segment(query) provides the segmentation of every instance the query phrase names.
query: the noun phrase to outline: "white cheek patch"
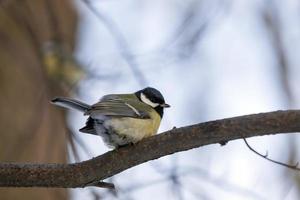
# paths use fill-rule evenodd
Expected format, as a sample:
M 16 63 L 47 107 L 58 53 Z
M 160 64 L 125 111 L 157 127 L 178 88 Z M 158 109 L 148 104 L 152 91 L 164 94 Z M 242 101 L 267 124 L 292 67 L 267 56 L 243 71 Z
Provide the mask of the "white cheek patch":
M 140 97 L 143 102 L 149 105 L 154 108 L 160 105 L 157 103 L 155 103 L 150 100 L 142 93 L 141 92 L 141 97 Z

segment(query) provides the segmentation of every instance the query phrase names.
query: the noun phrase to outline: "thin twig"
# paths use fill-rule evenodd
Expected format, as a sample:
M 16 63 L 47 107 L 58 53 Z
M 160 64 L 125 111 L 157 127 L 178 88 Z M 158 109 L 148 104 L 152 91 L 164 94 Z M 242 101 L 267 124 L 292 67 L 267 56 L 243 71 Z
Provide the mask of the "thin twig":
M 243 139 L 247 147 L 253 152 L 263 158 L 273 163 L 289 168 L 295 170 L 300 171 L 300 168 L 298 168 L 299 163 L 298 161 L 295 165 L 291 165 L 281 162 L 268 158 L 268 152 L 267 150 L 265 155 L 264 155 L 258 152 L 250 146 L 246 139 L 244 137 Z
M 119 29 L 115 22 L 110 18 L 108 16 L 104 15 L 97 10 L 95 8 L 91 3 L 89 0 L 82 0 L 82 1 L 87 7 L 105 26 L 115 40 L 117 45 L 119 46 L 120 52 L 123 57 L 129 66 L 135 78 L 139 84 L 143 87 L 149 84 L 146 78 L 140 69 L 131 51 L 128 43 L 125 37 Z

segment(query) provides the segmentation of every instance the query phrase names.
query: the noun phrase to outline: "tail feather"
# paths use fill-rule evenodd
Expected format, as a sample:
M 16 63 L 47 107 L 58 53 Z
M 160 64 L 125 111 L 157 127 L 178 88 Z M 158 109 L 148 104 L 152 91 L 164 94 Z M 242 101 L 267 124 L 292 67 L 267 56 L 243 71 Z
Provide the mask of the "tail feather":
M 51 103 L 55 104 L 55 105 L 67 108 L 74 109 L 79 110 L 77 111 L 85 112 L 91 108 L 91 106 L 87 104 L 74 99 L 67 98 L 63 97 L 58 97 L 51 100 Z

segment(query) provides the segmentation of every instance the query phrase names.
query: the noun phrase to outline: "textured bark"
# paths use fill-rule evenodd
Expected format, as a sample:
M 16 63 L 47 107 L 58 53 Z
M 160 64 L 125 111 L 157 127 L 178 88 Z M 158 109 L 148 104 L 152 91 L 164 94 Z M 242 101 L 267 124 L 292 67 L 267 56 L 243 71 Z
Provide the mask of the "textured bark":
M 117 174 L 127 169 L 150 160 L 156 159 L 176 152 L 183 151 L 202 146 L 236 139 L 273 134 L 300 132 L 300 110 L 290 110 L 288 111 L 280 111 L 250 115 L 243 116 L 207 122 L 184 127 L 171 130 L 144 140 L 134 145 L 121 148 L 104 154 L 95 158 L 80 163 L 70 164 L 32 164 L 4 163 L 0 164 L 0 186 L 5 187 L 30 187 L 34 186 L 39 187 L 83 187 L 88 183 L 107 178 Z

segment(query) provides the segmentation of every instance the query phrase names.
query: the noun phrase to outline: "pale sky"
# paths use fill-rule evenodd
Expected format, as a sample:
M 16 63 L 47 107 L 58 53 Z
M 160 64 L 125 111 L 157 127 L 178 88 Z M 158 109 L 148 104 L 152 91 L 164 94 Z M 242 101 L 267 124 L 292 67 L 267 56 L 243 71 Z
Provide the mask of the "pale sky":
M 172 107 L 166 111 L 161 125 L 160 132 L 170 129 L 174 126 L 178 127 L 211 120 L 253 113 L 264 112 L 288 108 L 285 102 L 285 98 L 279 88 L 278 74 L 267 32 L 257 13 L 262 6 L 260 1 L 234 0 L 228 8 L 215 8 L 212 4 L 219 5 L 220 1 L 204 1 L 207 6 L 195 4 L 199 18 L 205 13 L 211 18 L 215 17 L 210 28 L 189 55 L 179 56 L 181 49 L 176 49 L 177 45 L 176 41 L 166 48 L 162 46 L 177 28 L 187 4 L 195 1 L 157 1 L 137 1 L 131 0 L 121 1 L 94 1 L 95 5 L 100 12 L 113 20 L 127 41 L 135 60 L 150 86 L 155 87 L 162 92 L 166 100 Z M 225 147 L 215 144 L 170 156 L 132 168 L 114 177 L 114 183 L 123 190 L 132 186 L 154 182 L 158 183 L 132 192 L 130 196 L 119 194 L 118 199 L 176 199 L 167 181 L 160 181 L 166 175 L 159 170 L 166 171 L 176 162 L 181 173 L 185 174 L 181 176 L 183 199 L 209 199 L 252 200 L 256 199 L 293 200 L 298 198 L 297 191 L 289 181 L 285 181 L 285 176 L 295 173 L 261 159 L 248 150 L 242 140 L 236 140 L 228 143 Z M 136 91 L 142 87 L 136 79 L 127 63 L 119 52 L 122 51 L 103 23 L 78 1 L 81 18 L 76 56 L 89 70 L 104 77 L 98 80 L 87 79 L 80 82 L 78 98 L 89 103 L 94 103 L 103 95 L 111 93 L 127 93 Z M 249 138 L 249 143 L 263 154 L 267 149 L 272 158 L 287 162 L 288 148 L 288 135 Z M 296 1 L 290 0 L 282 4 L 281 10 L 287 10 L 281 14 L 285 22 L 287 44 L 293 43 L 296 50 L 300 45 L 299 21 L 293 20 L 296 12 L 300 12 L 295 9 Z M 93 151 L 94 156 L 107 151 L 100 138 L 94 136 L 81 134 L 77 131 L 85 124 L 85 117 L 76 112 L 70 112 L 69 121 L 75 133 L 82 138 Z M 87 199 L 91 197 L 88 189 L 73 189 L 73 199 Z M 291 53 L 291 61 L 294 67 L 292 77 L 295 84 L 299 74 L 298 57 Z M 184 173 L 191 168 L 198 168 L 199 173 L 194 174 Z M 89 159 L 87 155 L 82 155 L 82 159 Z M 112 199 L 111 195 L 104 199 Z M 194 22 L 196 26 L 202 23 Z

